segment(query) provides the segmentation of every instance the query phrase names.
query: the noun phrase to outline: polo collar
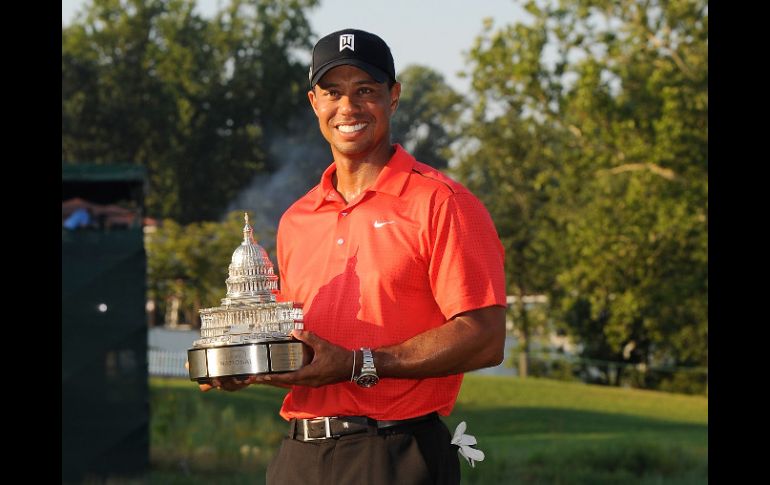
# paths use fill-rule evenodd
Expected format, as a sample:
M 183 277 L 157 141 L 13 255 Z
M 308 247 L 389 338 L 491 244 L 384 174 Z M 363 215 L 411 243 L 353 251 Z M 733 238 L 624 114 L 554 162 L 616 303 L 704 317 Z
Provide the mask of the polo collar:
M 414 157 L 410 154 L 399 144 L 394 144 L 395 151 L 392 157 L 383 168 L 374 183 L 367 191 L 374 191 L 384 193 L 398 197 L 402 191 L 414 166 L 415 161 Z M 332 183 L 332 177 L 336 170 L 336 166 L 333 162 L 323 173 L 321 179 L 313 210 L 317 210 L 325 201 L 340 201 L 341 197 L 337 192 Z

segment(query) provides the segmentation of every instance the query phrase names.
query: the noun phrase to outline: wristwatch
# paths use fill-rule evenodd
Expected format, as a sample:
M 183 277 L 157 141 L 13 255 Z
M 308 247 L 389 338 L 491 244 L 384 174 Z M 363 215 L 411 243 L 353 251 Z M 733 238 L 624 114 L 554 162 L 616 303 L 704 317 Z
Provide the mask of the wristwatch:
M 371 348 L 361 348 L 363 359 L 363 364 L 360 373 L 355 379 L 356 384 L 364 388 L 369 388 L 377 384 L 379 380 L 374 363 Z

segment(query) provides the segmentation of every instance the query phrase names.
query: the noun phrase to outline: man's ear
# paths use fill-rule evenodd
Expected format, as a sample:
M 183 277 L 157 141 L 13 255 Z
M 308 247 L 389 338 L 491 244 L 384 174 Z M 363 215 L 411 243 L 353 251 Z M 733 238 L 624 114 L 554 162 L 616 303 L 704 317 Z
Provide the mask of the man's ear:
M 313 110 L 317 117 L 316 95 L 316 94 L 313 86 L 308 92 L 308 98 L 310 103 Z
M 390 90 L 391 108 L 391 112 L 395 112 L 398 106 L 400 98 L 401 87 L 400 83 L 396 82 Z

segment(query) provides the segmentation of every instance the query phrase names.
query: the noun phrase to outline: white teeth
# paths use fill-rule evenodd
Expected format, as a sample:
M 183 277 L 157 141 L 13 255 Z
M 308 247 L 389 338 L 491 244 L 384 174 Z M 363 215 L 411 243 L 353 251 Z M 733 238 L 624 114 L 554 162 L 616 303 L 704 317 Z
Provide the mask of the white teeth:
M 338 127 L 339 131 L 343 132 L 344 133 L 350 133 L 358 131 L 362 129 L 366 126 L 366 123 L 358 123 L 360 124 L 350 125 L 339 125 Z

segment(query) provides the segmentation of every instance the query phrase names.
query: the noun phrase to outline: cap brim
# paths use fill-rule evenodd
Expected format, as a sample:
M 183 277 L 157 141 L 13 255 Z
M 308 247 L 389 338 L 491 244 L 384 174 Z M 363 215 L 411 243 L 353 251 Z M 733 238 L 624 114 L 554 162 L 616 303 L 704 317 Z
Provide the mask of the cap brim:
M 349 58 L 345 58 L 332 61 L 319 68 L 313 75 L 310 81 L 311 90 L 329 70 L 342 65 L 350 65 L 362 69 L 370 75 L 379 83 L 383 83 L 389 80 L 389 76 L 386 72 L 372 65 L 357 59 Z

